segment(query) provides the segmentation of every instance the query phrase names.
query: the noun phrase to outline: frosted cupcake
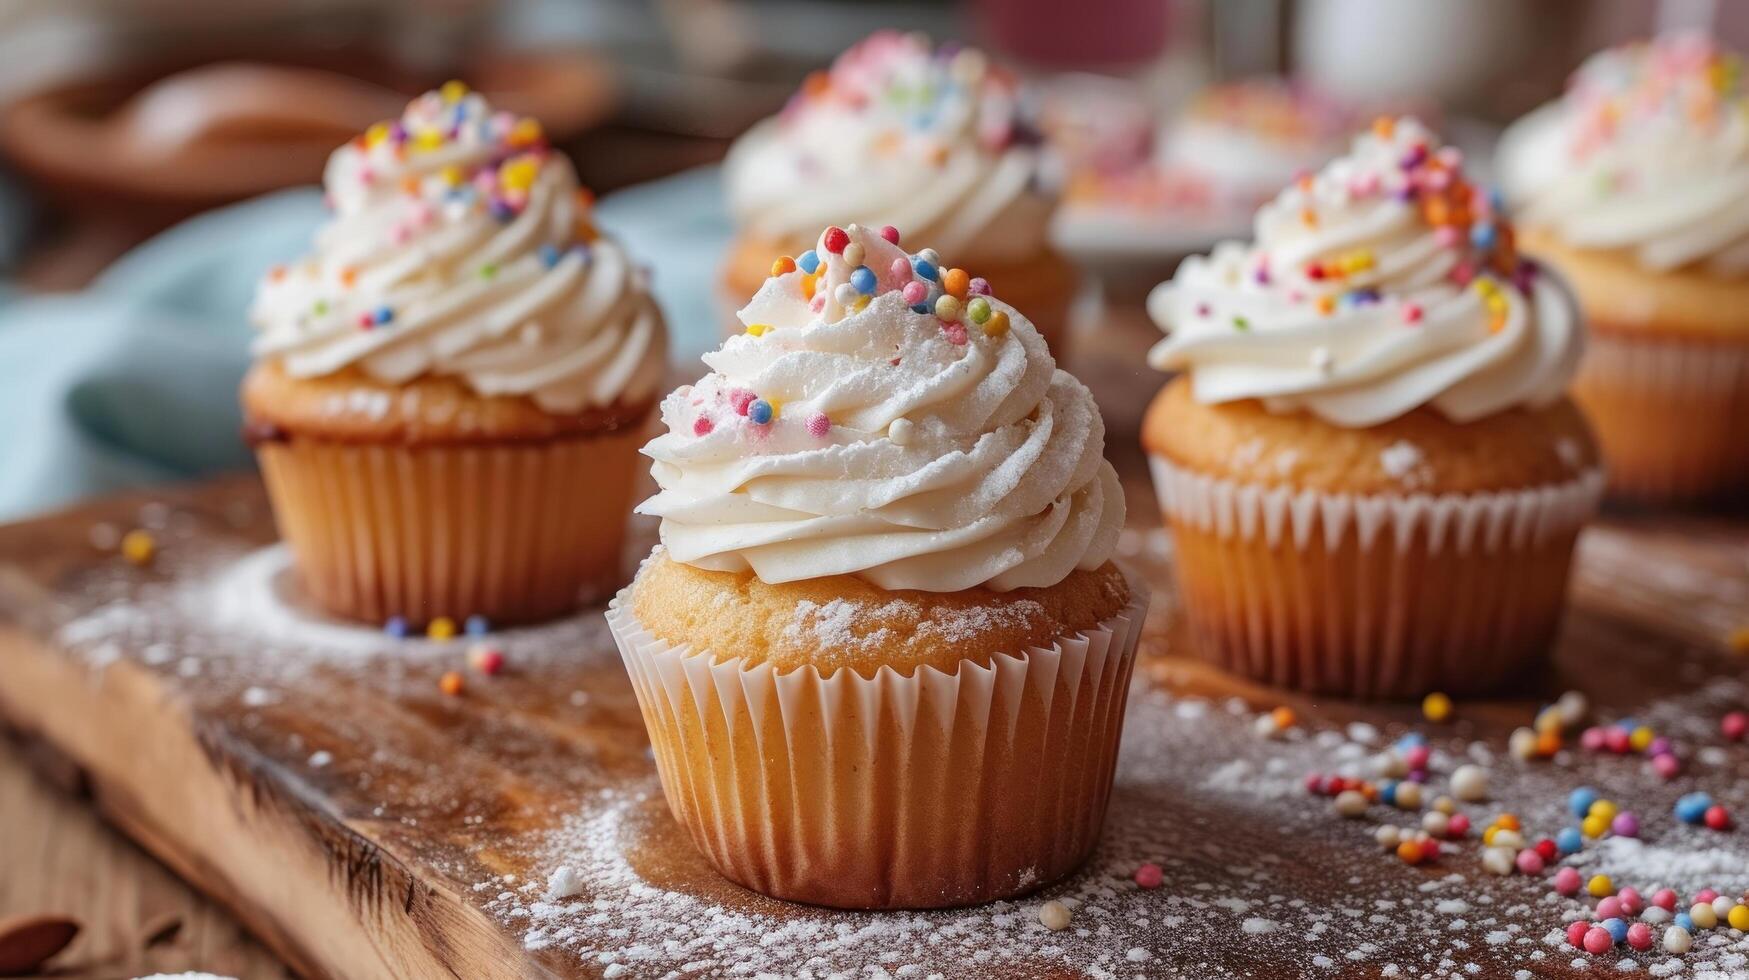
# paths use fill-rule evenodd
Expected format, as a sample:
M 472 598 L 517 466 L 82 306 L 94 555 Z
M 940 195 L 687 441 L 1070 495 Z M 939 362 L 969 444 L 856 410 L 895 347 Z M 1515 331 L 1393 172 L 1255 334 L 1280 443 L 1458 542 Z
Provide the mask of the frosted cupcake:
M 922 37 L 882 31 L 844 52 L 827 71 L 814 74 L 778 116 L 756 125 L 732 149 L 724 167 L 729 204 L 739 229 L 722 274 L 728 310 L 740 308 L 771 272 L 771 256 L 805 251 L 823 225 L 857 222 L 876 228 L 892 221 L 957 265 L 977 269 L 1012 302 L 1027 312 L 1054 350 L 1058 350 L 1077 282 L 1073 267 L 1049 247 L 1046 234 L 1057 195 L 1016 80 L 972 48 L 933 48 Z
M 1749 443 L 1740 436 L 1739 421 L 1749 414 L 1749 104 L 1739 61 L 1703 37 L 1669 37 L 1603 52 L 1590 58 L 1573 77 L 1566 95 L 1515 124 L 1501 146 L 1501 171 L 1526 233 L 1525 248 L 1554 265 L 1572 282 L 1590 325 L 1592 341 L 1574 393 L 1597 427 L 1616 494 L 1652 502 L 1677 502 L 1739 495 L 1749 487 Z
M 312 255 L 268 273 L 253 304 L 257 361 L 243 384 L 242 403 L 282 536 L 291 548 L 305 591 L 332 613 L 371 622 L 402 616 L 411 624 L 478 614 L 496 621 L 532 620 L 565 611 L 624 582 L 619 559 L 637 461 L 665 369 L 666 329 L 639 271 L 616 244 L 598 234 L 570 163 L 548 148 L 535 121 L 495 112 L 478 96 L 453 83 L 413 101 L 401 119 L 381 124 L 333 154 L 324 176 L 332 217 L 318 233 Z
M 1241 674 L 1281 686 L 1346 695 L 1392 697 L 1492 689 L 1542 658 L 1560 622 L 1574 537 L 1594 509 L 1603 481 L 1592 436 L 1565 392 L 1582 350 L 1581 320 L 1564 287 L 1515 254 L 1511 229 L 1487 194 L 1464 177 L 1460 156 L 1412 120 L 1382 120 L 1343 157 L 1287 189 L 1257 214 L 1254 244 L 1227 243 L 1185 265 L 1150 297 L 1150 310 L 1169 336 L 1150 353 L 1156 368 L 1184 370 L 1151 405 L 1142 433 L 1165 516 L 1174 534 L 1180 589 L 1199 653 Z
M 985 901 L 1030 891 L 1075 869 L 1094 847 L 1106 808 L 1144 597 L 1109 560 L 1124 518 L 1123 493 L 1103 454 L 1103 424 L 1088 390 L 1056 365 L 1030 320 L 975 279 L 900 249 L 895 240 L 854 226 L 827 229 L 815 248 L 780 266 L 740 314 L 748 329 L 705 358 L 713 373 L 663 400 L 664 434 L 646 446 L 661 491 L 639 508 L 661 518 L 661 544 L 607 614 L 639 696 L 669 806 L 707 858 L 729 879 L 774 897 L 840 907 L 937 907 Z

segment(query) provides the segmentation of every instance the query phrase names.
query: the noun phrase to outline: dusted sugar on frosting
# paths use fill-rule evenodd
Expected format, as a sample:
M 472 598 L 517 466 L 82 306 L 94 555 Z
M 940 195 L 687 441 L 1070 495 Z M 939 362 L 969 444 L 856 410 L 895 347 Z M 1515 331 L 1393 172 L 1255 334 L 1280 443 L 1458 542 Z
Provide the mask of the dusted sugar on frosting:
M 881 31 L 844 52 L 827 71 L 814 74 L 779 115 L 756 126 L 730 152 L 725 171 L 730 206 L 742 228 L 755 239 L 803 243 L 828 223 L 890 221 L 955 258 L 986 260 L 1024 259 L 1044 248 L 1050 213 L 1058 194 L 1042 174 L 1045 165 L 1016 80 L 975 49 L 945 45 L 935 49 L 921 36 Z
M 1598 52 L 1574 74 L 1564 96 L 1514 124 L 1503 140 L 1499 158 L 1502 179 L 1526 227 L 1545 228 L 1570 245 L 1581 248 L 1630 251 L 1646 268 L 1663 271 L 1696 264 L 1721 277 L 1749 276 L 1749 100 L 1740 59 L 1702 35 L 1675 35 Z
M 590 198 L 566 158 L 550 149 L 536 121 L 492 110 L 482 97 L 454 82 L 414 100 L 400 119 L 378 124 L 331 155 L 324 178 L 332 219 L 318 231 L 311 256 L 271 270 L 258 289 L 251 316 L 259 331 L 256 356 L 278 359 L 292 377 L 317 377 L 356 368 L 385 383 L 402 383 L 424 375 L 454 376 L 482 396 L 528 396 L 548 412 L 566 413 L 653 398 L 665 370 L 666 336 L 662 317 L 646 288 L 645 275 L 616 243 L 598 234 L 591 220 Z
M 660 409 L 668 432 L 645 446 L 661 491 L 638 508 L 662 519 L 661 536 L 671 559 L 714 571 L 751 571 L 768 584 L 853 573 L 882 588 L 945 592 L 983 586 L 998 590 L 1055 585 L 1076 569 L 1094 569 L 1108 561 L 1123 521 L 1124 505 L 1117 477 L 1103 457 L 1104 424 L 1088 389 L 1057 367 L 1046 345 L 1024 315 L 996 299 L 985 281 L 941 264 L 933 249 L 906 254 L 891 226 L 881 230 L 828 227 L 813 251 L 776 261 L 772 276 L 739 314 L 747 330 L 704 358 L 712 374 L 667 396 Z
M 1464 176 L 1461 155 L 1413 120 L 1382 119 L 1354 142 L 1351 154 L 1296 182 L 1257 213 L 1254 244 L 1222 243 L 1210 255 L 1187 258 L 1172 280 L 1157 287 L 1149 299 L 1150 313 L 1169 335 L 1149 355 L 1155 368 L 1189 370 L 1197 400 L 1211 404 L 1258 397 L 1273 411 L 1306 410 L 1335 425 L 1374 426 L 1426 405 L 1461 423 L 1514 407 L 1545 405 L 1563 397 L 1582 350 L 1582 326 L 1567 290 L 1519 255 L 1498 201 Z

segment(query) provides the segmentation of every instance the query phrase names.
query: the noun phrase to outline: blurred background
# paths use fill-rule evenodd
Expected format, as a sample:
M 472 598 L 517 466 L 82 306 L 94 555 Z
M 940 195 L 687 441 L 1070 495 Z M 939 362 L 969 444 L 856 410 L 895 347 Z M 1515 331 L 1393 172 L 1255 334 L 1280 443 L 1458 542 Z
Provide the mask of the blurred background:
M 1739 50 L 1749 38 L 1749 5 L 1686 0 L 1111 0 L 1073 4 L 1039 0 L 10 0 L 0 6 L 0 418 L 0 519 L 15 518 L 89 493 L 249 464 L 237 436 L 234 384 L 247 360 L 247 304 L 261 270 L 304 252 L 322 213 L 316 184 L 329 151 L 420 92 L 459 77 L 505 108 L 536 116 L 602 199 L 601 221 L 654 267 L 656 287 L 674 326 L 679 366 L 716 342 L 707 292 L 729 230 L 715 166 L 737 134 L 780 107 L 804 75 L 876 28 L 912 29 L 980 45 L 1035 85 L 1044 124 L 1072 176 L 1058 243 L 1093 272 L 1092 303 L 1133 310 L 1139 290 L 1165 276 L 1177 256 L 1243 230 L 1254 200 L 1242 194 L 1210 210 L 1211 190 L 1161 164 L 1180 119 L 1217 84 L 1279 78 L 1336 110 L 1337 134 L 1370 109 L 1409 109 L 1429 116 L 1483 165 L 1499 126 L 1559 92 L 1566 75 L 1592 50 L 1663 30 L 1702 27 Z M 1315 141 L 1325 135 L 1288 108 L 1245 95 L 1235 116 Z M 1114 203 L 1129 223 L 1101 217 Z

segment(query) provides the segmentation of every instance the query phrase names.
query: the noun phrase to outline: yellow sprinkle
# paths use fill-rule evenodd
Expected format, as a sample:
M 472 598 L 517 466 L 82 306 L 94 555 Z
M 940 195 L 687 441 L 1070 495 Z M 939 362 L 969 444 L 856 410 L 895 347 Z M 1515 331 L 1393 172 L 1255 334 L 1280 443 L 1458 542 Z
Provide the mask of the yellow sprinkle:
M 461 185 L 465 180 L 465 173 L 460 166 L 454 164 L 444 165 L 440 172 L 441 177 L 445 183 L 452 187 Z
M 123 557 L 132 564 L 142 566 L 150 563 L 156 552 L 156 545 L 154 537 L 148 531 L 136 529 L 129 532 L 122 538 L 120 547 Z
M 770 325 L 762 323 L 755 323 L 747 326 L 746 333 L 751 336 L 756 337 L 762 336 L 771 329 Z
M 1475 279 L 1473 283 L 1473 287 L 1477 293 L 1485 297 L 1489 297 L 1495 295 L 1498 291 L 1498 285 L 1490 278 L 1483 277 Z
M 1430 722 L 1439 723 L 1445 721 L 1451 716 L 1453 709 L 1453 703 L 1450 697 L 1440 692 L 1435 692 L 1427 695 L 1423 700 L 1422 709 L 1425 718 Z
M 1598 799 L 1588 808 L 1588 816 L 1594 816 L 1601 817 L 1606 823 L 1613 820 L 1620 810 L 1613 801 L 1606 799 Z
M 1594 875 L 1589 881 L 1586 889 L 1591 896 L 1601 898 L 1614 894 L 1615 889 L 1611 880 L 1607 875 Z
M 499 174 L 501 184 L 506 190 L 525 191 L 531 187 L 538 173 L 539 163 L 531 157 L 523 156 L 507 162 L 500 168 Z
M 1646 726 L 1639 726 L 1630 733 L 1630 745 L 1636 752 L 1643 752 L 1650 745 L 1654 738 L 1654 733 L 1652 729 Z
M 440 94 L 444 101 L 448 103 L 458 102 L 468 94 L 470 90 L 467 84 L 458 80 L 451 80 L 444 83 L 440 89 Z
M 377 122 L 366 129 L 365 138 L 367 147 L 374 147 L 387 139 L 390 131 L 387 123 Z
M 427 636 L 431 639 L 441 641 L 451 639 L 456 635 L 457 629 L 455 622 L 450 618 L 441 616 L 432 620 L 427 626 Z
M 433 150 L 443 145 L 444 137 L 440 131 L 433 129 L 424 129 L 415 134 L 412 141 L 415 150 L 428 151 Z
M 773 421 L 779 418 L 781 413 L 782 402 L 776 399 L 765 399 L 771 408 L 772 417 Z
M 1582 834 L 1587 838 L 1601 838 L 1609 831 L 1610 821 L 1596 815 L 1591 815 L 1582 820 L 1580 829 Z
M 1749 932 L 1749 906 L 1738 904 L 1731 908 L 1728 914 L 1727 921 L 1732 928 L 1741 931 Z
M 1491 846 L 1495 837 L 1502 828 L 1495 826 L 1490 826 L 1483 831 L 1483 842 L 1485 846 Z
M 994 338 L 1004 336 L 1010 328 L 1010 322 L 1008 316 L 1002 310 L 993 310 L 988 318 L 982 325 L 982 329 L 986 336 Z
M 538 142 L 542 139 L 543 133 L 540 123 L 536 120 L 531 118 L 522 118 L 514 124 L 508 136 L 508 142 L 513 146 L 527 146 Z

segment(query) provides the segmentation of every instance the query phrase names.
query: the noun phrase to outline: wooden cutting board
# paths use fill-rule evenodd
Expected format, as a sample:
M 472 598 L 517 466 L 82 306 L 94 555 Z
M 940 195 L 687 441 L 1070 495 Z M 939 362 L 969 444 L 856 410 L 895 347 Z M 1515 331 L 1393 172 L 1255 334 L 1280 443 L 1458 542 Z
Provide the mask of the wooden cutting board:
M 1547 879 L 1484 877 L 1473 838 L 1433 866 L 1406 868 L 1372 844 L 1374 822 L 1419 817 L 1376 810 L 1364 821 L 1341 821 L 1297 786 L 1307 768 L 1351 764 L 1420 720 L 1414 706 L 1321 703 L 1257 689 L 1199 666 L 1175 631 L 1165 539 L 1132 466 L 1132 525 L 1121 550 L 1156 588 L 1106 843 L 1087 870 L 1034 899 L 959 913 L 854 915 L 773 903 L 721 881 L 666 815 L 633 694 L 596 609 L 562 623 L 501 636 L 509 668 L 490 679 L 467 671 L 464 642 L 404 641 L 322 620 L 304 607 L 278 550 L 260 486 L 248 477 L 172 492 L 123 496 L 0 530 L 0 715 L 84 769 L 103 815 L 235 913 L 299 972 L 310 977 L 430 977 L 824 975 L 839 969 L 858 976 L 1581 976 L 1573 951 L 1544 941 L 1579 904 L 1549 896 Z M 1719 742 L 1717 714 L 1743 699 L 1746 659 L 1729 653 L 1725 636 L 1749 622 L 1749 524 L 1617 517 L 1586 533 L 1569 623 L 1553 666 L 1514 700 L 1459 704 L 1455 722 L 1422 728 L 1451 759 L 1491 747 L 1496 803 L 1467 806 L 1479 829 L 1496 809 L 1517 810 L 1534 837 L 1557 829 L 1567 787 L 1590 781 L 1642 813 L 1648 838 L 1701 877 L 1749 868 L 1747 836 L 1673 827 L 1669 804 L 1679 792 L 1704 787 L 1749 815 L 1748 749 Z M 1586 755 L 1528 765 L 1501 758 L 1507 732 L 1568 686 L 1586 690 L 1604 718 L 1635 714 L 1679 738 L 1689 771 L 1671 785 L 1658 782 L 1640 760 Z M 1307 730 L 1280 742 L 1251 734 L 1251 710 L 1291 704 Z M 144 527 L 159 545 L 149 566 L 128 564 L 115 550 L 117 533 Z M 1052 934 L 1037 924 L 1036 901 L 1060 895 L 1076 907 L 1072 929 Z M 1660 853 L 1622 848 L 1607 857 L 1649 880 Z M 1127 877 L 1144 858 L 1164 866 L 1166 886 L 1142 892 Z M 453 669 L 467 676 L 461 696 L 441 694 L 438 677 Z M 1626 947 L 1589 965 L 1614 968 Z M 1706 957 L 1733 956 L 1730 939 Z M 1642 954 L 1641 969 L 1669 958 Z

